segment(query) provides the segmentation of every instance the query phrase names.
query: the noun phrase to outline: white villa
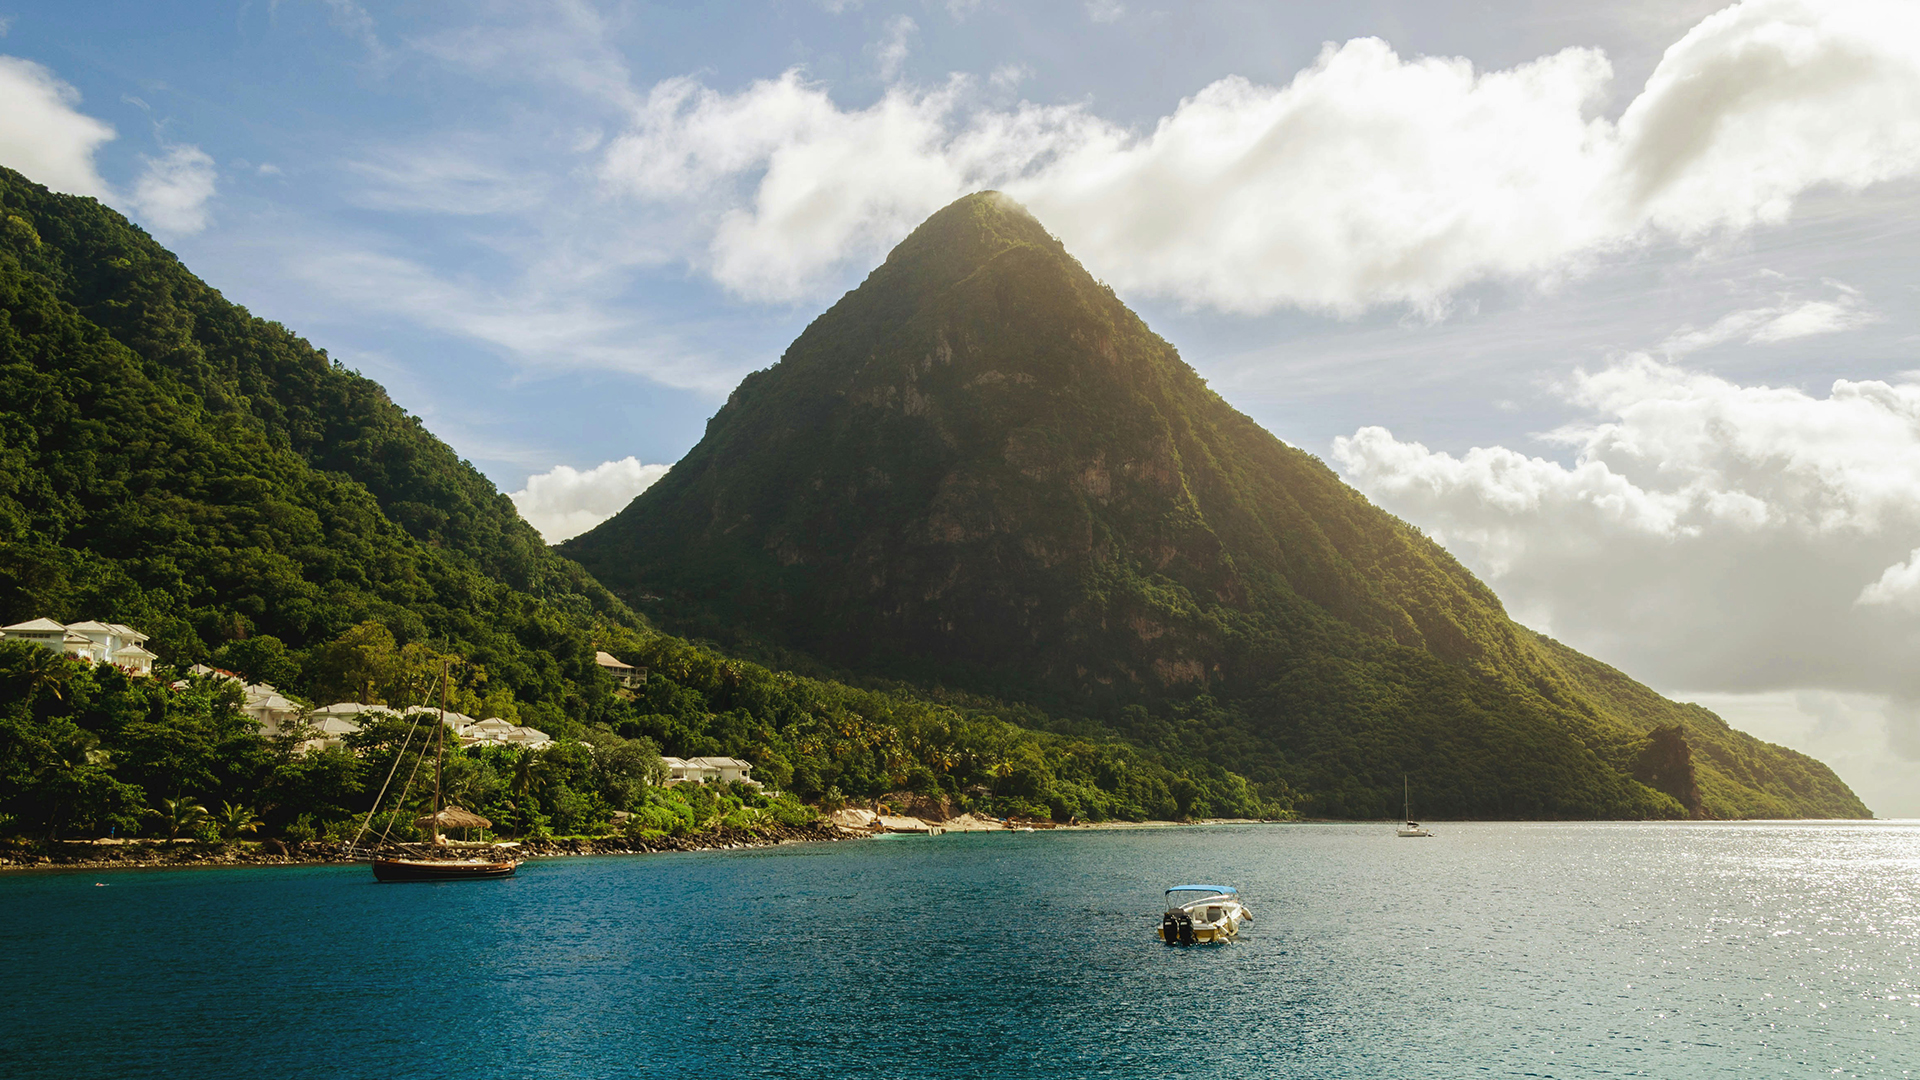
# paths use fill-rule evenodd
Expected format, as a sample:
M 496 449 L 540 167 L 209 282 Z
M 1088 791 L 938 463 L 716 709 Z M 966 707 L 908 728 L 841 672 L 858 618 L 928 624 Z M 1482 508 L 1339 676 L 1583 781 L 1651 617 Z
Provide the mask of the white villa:
M 455 727 L 462 747 L 478 745 L 503 745 L 533 747 L 543 746 L 553 741 L 549 735 L 531 727 L 517 726 L 504 719 L 495 717 Z
M 357 733 L 361 729 L 364 713 L 392 713 L 391 709 L 382 705 L 368 705 L 356 702 L 342 702 L 311 710 L 308 716 L 308 725 L 315 735 L 300 745 L 303 752 L 340 746 L 345 736 Z
M 265 735 L 281 735 L 295 727 L 299 718 L 300 706 L 282 695 L 271 684 L 245 684 L 244 691 L 245 698 L 241 710 L 258 723 Z
M 496 717 L 479 720 L 455 711 L 446 711 L 445 723 L 453 729 L 462 747 L 486 744 L 537 747 L 554 741 L 547 733 L 528 727 L 515 725 L 504 719 Z M 440 710 L 427 706 L 413 706 L 404 711 L 406 715 L 433 714 Z
M 595 659 L 598 666 L 612 676 L 620 686 L 630 690 L 638 688 L 646 682 L 647 670 L 624 663 L 607 652 L 597 650 Z
M 316 748 L 339 745 L 344 737 L 359 731 L 368 714 L 392 714 L 407 717 L 439 714 L 438 708 L 418 705 L 399 710 L 383 705 L 371 705 L 355 702 L 342 702 L 315 709 L 309 714 L 309 723 L 317 735 L 304 746 Z M 543 746 L 553 741 L 549 734 L 530 727 L 519 726 L 498 717 L 481 720 L 449 709 L 445 715 L 445 721 L 463 747 L 488 744 L 531 747 Z
M 243 692 L 243 703 L 240 710 L 256 722 L 264 735 L 275 736 L 287 733 L 297 725 L 301 708 L 299 704 L 285 697 L 272 684 L 249 684 L 237 673 L 196 663 L 188 670 L 190 675 L 221 678 L 241 684 Z M 174 683 L 176 688 L 185 687 L 185 682 Z
M 699 783 L 722 783 L 741 781 L 759 787 L 760 783 L 752 779 L 751 772 L 753 766 L 749 762 L 729 757 L 701 757 L 690 759 L 667 757 L 662 758 L 668 769 L 667 785 L 686 782 Z
M 29 641 L 55 652 L 74 657 L 91 664 L 110 663 L 135 675 L 150 676 L 156 655 L 142 646 L 149 637 L 125 625 L 90 621 L 64 625 L 44 617 L 0 628 L 0 638 Z

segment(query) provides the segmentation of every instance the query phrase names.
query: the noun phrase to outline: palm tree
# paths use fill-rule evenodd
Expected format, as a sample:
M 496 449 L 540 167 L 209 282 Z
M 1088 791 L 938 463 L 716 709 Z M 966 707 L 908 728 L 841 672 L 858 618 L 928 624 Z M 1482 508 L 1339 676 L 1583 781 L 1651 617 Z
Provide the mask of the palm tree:
M 55 700 L 64 700 L 64 690 L 74 673 L 75 666 L 64 654 L 36 646 L 22 651 L 15 674 L 24 685 L 24 696 L 28 702 L 32 702 L 43 689 L 51 693 Z
M 545 760 L 544 753 L 531 747 L 522 747 L 514 761 L 512 773 L 509 783 L 509 792 L 516 796 L 525 796 L 543 786 L 552 773 L 552 765 Z
M 169 840 L 176 839 L 182 831 L 192 832 L 208 819 L 208 813 L 204 806 L 189 797 L 162 800 L 160 811 L 156 811 L 169 826 Z
M 214 816 L 214 821 L 221 836 L 226 839 L 236 839 L 241 833 L 257 833 L 262 822 L 251 808 L 225 801 L 220 812 Z

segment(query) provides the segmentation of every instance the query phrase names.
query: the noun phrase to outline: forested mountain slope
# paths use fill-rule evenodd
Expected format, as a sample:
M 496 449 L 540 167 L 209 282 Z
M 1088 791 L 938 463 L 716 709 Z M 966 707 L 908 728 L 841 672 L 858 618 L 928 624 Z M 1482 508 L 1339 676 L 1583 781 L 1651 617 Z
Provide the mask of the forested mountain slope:
M 617 517 L 562 547 L 618 593 L 670 628 L 814 656 L 837 668 L 967 688 L 1091 716 L 1145 744 L 1196 750 L 1258 781 L 1305 792 L 1307 809 L 1330 815 L 1375 816 L 1398 808 L 1401 775 L 1411 775 L 1427 813 L 1498 816 L 1864 816 L 1865 808 L 1823 764 L 1732 730 L 1707 711 L 1678 705 L 1510 621 L 1494 593 L 1415 529 L 1374 507 L 1315 458 L 1278 440 L 1231 407 L 1025 211 L 986 192 L 960 200 L 925 222 L 861 285 L 807 327 L 776 366 L 749 376 L 710 423 L 701 444 Z
M 368 381 L 289 332 L 226 301 L 138 228 L 92 199 L 58 195 L 0 168 L 0 621 L 105 619 L 138 626 L 168 666 L 210 661 L 321 704 L 349 697 L 404 707 L 428 698 L 443 655 L 454 661 L 455 707 L 535 726 L 564 741 L 525 765 L 528 788 L 511 797 L 568 828 L 594 826 L 623 804 L 587 790 L 592 756 L 568 738 L 649 740 L 667 754 L 744 756 L 765 780 L 809 799 L 943 793 L 984 810 L 1088 818 L 1283 813 L 1292 805 L 1283 787 L 1254 792 L 1245 779 L 1181 750 L 1137 750 L 1106 732 L 1081 735 L 1034 708 L 797 678 L 656 632 L 574 563 L 545 546 L 504 495 Z M 265 743 L 217 686 L 170 687 L 106 670 L 78 675 L 35 646 L 0 642 L 0 832 L 150 828 L 158 800 L 183 796 L 255 807 L 275 830 L 304 818 L 325 832 L 364 815 L 380 782 L 379 755 L 299 754 Z M 593 663 L 596 646 L 653 670 L 643 689 L 628 694 Z M 571 760 L 577 782 L 555 779 Z
M 560 724 L 591 670 L 590 618 L 638 625 L 636 618 L 575 564 L 552 553 L 493 485 L 392 402 L 378 385 L 332 362 L 293 333 L 227 302 L 138 229 L 95 201 L 56 195 L 0 169 L 0 568 L 0 615 L 115 618 L 139 625 L 166 659 L 182 664 L 209 659 L 228 644 L 265 634 L 297 650 L 328 640 L 366 619 L 383 621 L 403 642 L 432 640 L 459 651 L 546 722 Z

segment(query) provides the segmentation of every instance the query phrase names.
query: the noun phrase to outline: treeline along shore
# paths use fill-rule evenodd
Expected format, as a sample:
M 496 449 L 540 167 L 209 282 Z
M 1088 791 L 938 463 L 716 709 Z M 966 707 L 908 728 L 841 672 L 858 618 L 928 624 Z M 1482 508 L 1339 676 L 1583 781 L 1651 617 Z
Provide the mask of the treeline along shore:
M 1291 808 L 1217 765 L 1165 761 L 1113 738 L 1055 733 L 1013 724 L 988 703 L 948 702 L 778 673 L 670 637 L 609 631 L 615 646 L 650 669 L 644 685 L 607 689 L 587 719 L 555 724 L 554 740 L 537 746 L 478 745 L 446 750 L 441 783 L 446 800 L 490 818 L 495 837 L 538 843 L 555 837 L 620 838 L 636 844 L 666 844 L 713 832 L 813 828 L 824 811 L 933 797 L 953 812 L 1065 821 L 1285 816 Z M 271 840 L 290 845 L 412 840 L 429 792 L 416 778 L 431 775 L 433 711 L 400 712 L 433 696 L 431 672 L 471 667 L 436 651 L 396 649 L 382 627 L 362 624 L 321 647 L 323 680 L 344 663 L 361 680 L 357 694 L 372 703 L 355 732 L 322 740 L 297 720 L 273 736 L 243 711 L 242 683 L 218 674 L 193 675 L 161 667 L 145 678 L 108 664 L 87 664 L 26 642 L 0 641 L 0 834 L 37 839 Z M 669 783 L 662 747 L 687 755 L 726 754 L 753 762 L 758 784 Z M 296 695 L 309 676 L 292 650 L 254 647 L 272 663 L 244 675 L 274 674 Z M 220 659 L 246 663 L 248 653 L 229 648 Z

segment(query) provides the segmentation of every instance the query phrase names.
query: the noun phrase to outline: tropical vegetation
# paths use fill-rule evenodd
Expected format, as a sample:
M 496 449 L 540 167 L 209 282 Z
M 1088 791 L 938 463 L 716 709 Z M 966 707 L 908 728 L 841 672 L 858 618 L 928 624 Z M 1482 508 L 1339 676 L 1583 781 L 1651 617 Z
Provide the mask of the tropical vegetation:
M 1373 562 L 1355 563 L 1335 539 L 1277 569 L 1208 534 L 1217 519 L 1203 475 L 1174 467 L 1203 452 L 1170 434 L 1142 477 L 1199 493 L 1186 503 L 1109 519 L 1045 486 L 997 509 L 956 488 L 939 517 L 913 524 L 987 539 L 964 570 L 1005 576 L 995 593 L 950 595 L 958 639 L 924 636 L 938 567 L 889 568 L 890 602 L 920 622 L 863 621 L 856 593 L 790 585 L 819 559 L 806 530 L 857 553 L 913 537 L 860 533 L 861 520 L 912 524 L 931 453 L 910 424 L 873 424 L 881 444 L 837 449 L 831 476 L 797 476 L 772 465 L 742 434 L 749 413 L 803 449 L 815 419 L 835 431 L 872 419 L 825 414 L 813 386 L 755 375 L 674 477 L 719 477 L 740 513 L 786 513 L 756 553 L 723 543 L 682 549 L 660 602 L 617 567 L 612 548 L 573 547 L 649 613 L 642 614 L 521 521 L 508 498 L 373 384 L 282 327 L 228 302 L 137 227 L 93 200 L 58 195 L 0 168 L 0 621 L 104 619 L 138 626 L 162 660 L 156 679 L 80 665 L 31 644 L 0 641 L 0 833 L 335 840 L 366 826 L 385 778 L 418 762 L 413 723 L 379 719 L 341 745 L 309 752 L 296 735 L 269 739 L 245 715 L 233 680 L 188 674 L 202 663 L 272 685 L 309 706 L 351 700 L 400 710 L 429 701 L 444 669 L 453 709 L 512 720 L 556 737 L 546 751 L 482 747 L 450 753 L 445 776 L 454 797 L 513 834 L 688 831 L 728 822 L 806 819 L 815 808 L 909 793 L 993 813 L 1075 819 L 1389 813 L 1407 771 L 1436 809 L 1516 816 L 1655 816 L 1865 812 L 1821 765 L 1753 741 L 1505 620 L 1488 592 L 1409 530 L 1316 489 L 1286 528 L 1374 536 Z M 776 794 L 659 784 L 660 754 L 741 756 Z M 1057 433 L 1038 428 L 1001 447 L 1015 475 L 1055 476 Z M 1087 566 L 1079 535 L 1130 553 L 1066 584 L 1026 573 L 1034 563 Z M 829 479 L 859 497 L 781 511 L 773 487 Z M 1014 612 L 1007 649 L 981 651 L 986 617 L 1022 602 L 1054 621 Z M 841 621 L 838 639 L 791 633 L 798 598 Z M 1108 489 L 1128 474 L 1129 413 L 1114 411 Z M 629 691 L 594 663 L 601 649 L 649 672 Z M 663 498 L 648 503 L 684 541 L 687 507 Z M 908 278 L 947 271 L 896 254 Z M 901 386 L 858 389 L 906 408 Z M 1474 647 L 1435 651 L 1451 625 Z M 1001 423 L 990 407 L 949 430 Z M 795 350 L 840 365 L 845 344 L 819 350 Z M 406 829 L 407 805 L 370 825 Z M 984 275 L 981 290 L 1030 284 Z M 957 238 L 951 260 L 978 257 Z M 651 547 L 635 566 L 665 566 Z M 1150 567 L 1139 545 L 1167 554 Z

